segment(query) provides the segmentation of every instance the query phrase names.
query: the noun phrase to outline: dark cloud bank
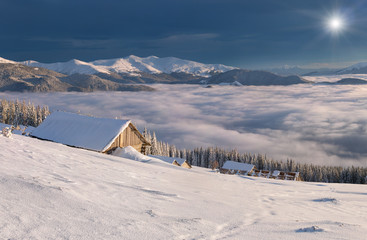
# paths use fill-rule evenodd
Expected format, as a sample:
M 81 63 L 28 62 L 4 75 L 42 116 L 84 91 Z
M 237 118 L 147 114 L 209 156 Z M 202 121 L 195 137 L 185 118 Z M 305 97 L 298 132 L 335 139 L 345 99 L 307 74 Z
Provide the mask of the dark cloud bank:
M 145 126 L 156 131 L 159 138 L 174 144 L 180 147 L 191 148 L 199 146 L 219 146 L 227 148 L 237 148 L 240 152 L 265 153 L 271 157 L 278 159 L 292 158 L 299 161 L 323 164 L 344 165 L 365 165 L 367 161 L 367 112 L 365 108 L 367 101 L 366 93 L 367 87 L 343 86 L 316 86 L 302 85 L 283 87 L 216 87 L 209 89 L 200 86 L 178 85 L 155 85 L 160 91 L 147 93 L 127 92 L 65 93 L 57 93 L 37 94 L 33 93 L 13 94 L 1 93 L 0 96 L 6 98 L 30 99 L 38 104 L 47 104 L 54 110 L 58 109 L 83 113 L 97 116 L 131 118 L 141 130 Z
M 143 57 L 151 55 L 162 57 L 173 56 L 208 63 L 220 63 L 248 68 L 288 64 L 292 65 L 325 62 L 353 62 L 365 59 L 367 35 L 365 33 L 367 4 L 365 0 L 309 0 L 305 1 L 285 0 L 156 0 L 137 0 L 131 1 L 107 0 L 0 0 L 0 56 L 14 60 L 26 60 L 31 59 L 43 62 L 67 61 L 75 58 L 87 61 L 99 59 L 124 57 L 132 54 Z M 325 31 L 325 19 L 336 11 L 344 14 L 349 25 L 340 37 L 333 37 Z

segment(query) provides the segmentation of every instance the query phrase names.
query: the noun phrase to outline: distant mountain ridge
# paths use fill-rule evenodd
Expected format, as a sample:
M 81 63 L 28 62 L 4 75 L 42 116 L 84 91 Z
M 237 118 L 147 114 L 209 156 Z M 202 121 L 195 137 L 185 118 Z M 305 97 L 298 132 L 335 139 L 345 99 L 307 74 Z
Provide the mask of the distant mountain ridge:
M 5 59 L 5 58 L 0 57 L 0 63 L 7 63 L 16 64 L 17 62 Z
M 85 62 L 80 60 L 74 59 L 67 62 L 47 63 L 41 63 L 31 60 L 22 62 L 18 62 L 28 66 L 37 67 L 41 67 L 65 74 L 69 75 L 74 74 L 93 74 L 102 73 L 104 74 L 119 73 L 117 74 L 126 73 L 137 76 L 141 73 L 158 74 L 167 73 L 165 74 L 176 73 L 182 73 L 191 74 L 196 76 L 207 77 L 213 74 L 220 73 L 235 69 L 235 67 L 227 66 L 220 64 L 205 64 L 193 61 L 185 60 L 173 57 L 167 57 L 161 58 L 154 56 L 143 58 L 132 55 L 124 58 L 120 58 L 101 60 L 97 60 L 89 62 Z
M 74 59 L 67 62 L 47 63 L 40 63 L 32 60 L 20 62 L 0 58 L 0 91 L 114 91 L 151 91 L 155 89 L 150 86 L 140 85 L 157 83 L 166 84 L 200 84 L 205 83 L 210 85 L 219 84 L 217 85 L 253 86 L 288 85 L 310 83 L 301 76 L 297 75 L 289 75 L 275 74 L 269 71 L 255 70 L 247 70 L 220 64 L 207 64 L 171 57 L 160 58 L 153 56 L 143 58 L 132 55 L 124 58 L 109 59 L 86 62 Z M 326 69 L 324 73 L 318 72 L 306 74 L 304 75 L 335 75 L 349 73 L 359 73 L 367 70 L 367 63 L 360 63 L 338 71 Z M 365 83 L 354 79 L 346 79 L 337 84 L 363 84 Z M 280 70 L 297 72 L 305 69 L 286 66 Z M 353 75 L 349 78 L 355 78 Z
M 314 69 L 308 69 L 302 68 L 298 66 L 293 66 L 285 65 L 281 67 L 267 68 L 266 68 L 262 70 L 268 71 L 275 74 L 283 76 L 296 75 L 302 75 L 316 70 Z
M 335 73 L 339 75 L 342 74 L 367 74 L 367 62 L 362 62 L 355 64 L 348 67 L 340 70 Z
M 61 91 L 59 92 L 76 91 L 80 92 L 101 91 L 152 91 L 155 89 L 148 86 L 135 84 L 133 85 L 118 83 L 100 78 L 94 75 L 83 75 L 75 74 L 67 76 L 67 75 L 43 68 L 31 67 L 20 64 L 4 63 L 0 63 L 0 91 L 35 92 L 54 92 Z
M 340 80 L 335 82 L 320 82 L 316 84 L 318 85 L 363 85 L 367 84 L 367 81 L 362 79 L 354 78 L 344 78 Z
M 255 71 L 239 69 L 228 71 L 224 73 L 218 74 L 209 78 L 205 80 L 207 84 L 222 84 L 227 83 L 235 85 L 240 85 L 238 84 L 245 85 L 260 86 L 279 85 L 289 85 L 306 83 L 310 83 L 309 81 L 305 80 L 298 76 L 292 75 L 294 76 L 281 76 L 274 74 L 270 72 L 262 71 Z
M 141 57 L 131 55 L 126 57 L 120 58 L 96 60 L 87 62 L 75 59 L 65 62 L 47 63 L 43 63 L 31 60 L 17 62 L 0 57 L 0 63 L 18 63 L 28 66 L 45 68 L 51 70 L 68 75 L 77 74 L 126 74 L 139 77 L 144 73 L 151 74 L 162 74 L 181 73 L 191 75 L 198 77 L 210 77 L 217 74 L 241 68 L 219 64 L 208 64 L 172 57 L 166 57 L 160 58 L 155 56 Z M 305 68 L 297 66 L 292 66 L 286 65 L 282 67 L 264 69 L 264 71 L 271 72 L 278 75 L 285 76 L 295 75 L 304 76 L 343 75 L 341 74 L 367 74 L 367 62 L 361 62 L 342 69 L 319 67 L 321 68 Z
M 66 62 L 45 64 L 33 61 L 16 62 L 4 59 L 0 59 L 5 64 L 0 64 L 0 69 L 3 73 L 0 77 L 0 91 L 102 91 L 150 91 L 155 90 L 151 87 L 137 84 L 151 84 L 155 83 L 170 84 L 200 84 L 206 82 L 210 84 L 228 85 L 228 84 L 237 86 L 248 85 L 288 85 L 308 82 L 297 76 L 290 76 L 284 77 L 265 71 L 256 71 L 240 69 L 219 64 L 205 64 L 171 57 L 167 58 L 149 57 L 145 58 L 141 58 L 134 56 L 124 58 L 105 60 L 98 60 L 91 62 L 84 62 L 76 59 Z
M 309 69 L 296 66 L 288 66 L 286 65 L 282 67 L 276 68 L 270 68 L 264 70 L 280 75 L 285 76 L 293 75 L 306 76 L 321 76 L 336 75 L 357 74 L 367 74 L 367 62 L 359 62 L 361 63 L 354 64 L 348 67 L 342 68 L 307 68 Z

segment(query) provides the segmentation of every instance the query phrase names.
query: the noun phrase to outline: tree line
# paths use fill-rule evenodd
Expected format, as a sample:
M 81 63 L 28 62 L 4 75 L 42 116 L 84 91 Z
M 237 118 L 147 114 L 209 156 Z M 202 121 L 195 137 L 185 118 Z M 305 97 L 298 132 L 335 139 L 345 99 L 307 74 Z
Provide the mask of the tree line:
M 0 122 L 3 123 L 16 126 L 20 125 L 37 127 L 50 113 L 48 106 L 42 106 L 37 105 L 37 106 L 30 102 L 27 103 L 23 100 L 21 103 L 19 100 L 11 101 L 3 99 L 4 100 L 0 100 Z
M 146 150 L 146 154 L 182 158 L 187 160 L 191 165 L 209 168 L 222 167 L 226 161 L 232 161 L 251 164 L 255 165 L 258 170 L 277 170 L 289 172 L 299 172 L 302 180 L 310 182 L 343 183 L 367 184 L 367 168 L 353 166 L 349 167 L 333 166 L 317 165 L 306 163 L 298 163 L 291 159 L 288 159 L 284 161 L 272 159 L 263 154 L 240 153 L 236 150 L 227 150 L 217 147 L 209 147 L 205 148 L 201 147 L 192 150 L 186 149 L 178 149 L 173 145 L 157 140 L 155 132 L 152 133 L 145 128 L 142 135 L 151 143 L 151 147 Z

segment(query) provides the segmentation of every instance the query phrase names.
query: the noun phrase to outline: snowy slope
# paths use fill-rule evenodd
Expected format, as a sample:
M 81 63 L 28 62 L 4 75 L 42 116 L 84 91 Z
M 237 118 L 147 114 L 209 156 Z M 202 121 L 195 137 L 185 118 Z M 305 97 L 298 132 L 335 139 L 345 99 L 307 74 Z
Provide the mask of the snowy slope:
M 7 63 L 16 64 L 16 62 L 9 60 L 8 60 L 4 58 L 0 57 L 0 63 Z
M 362 62 L 350 66 L 346 68 L 342 69 L 338 71 L 337 70 L 337 74 L 366 74 L 367 72 L 367 62 Z
M 309 183 L 223 175 L 201 168 L 185 169 L 151 158 L 146 163 L 68 147 L 63 145 L 22 136 L 14 135 L 11 139 L 0 136 L 0 212 L 0 239 L 364 239 L 367 232 L 367 219 L 366 186 L 360 185 Z
M 44 68 L 58 72 L 70 75 L 73 74 L 93 74 L 99 72 L 104 73 L 108 73 L 108 71 L 101 67 L 95 66 L 92 64 L 75 59 L 74 59 L 67 62 L 49 63 L 50 64 L 44 63 L 40 63 L 36 61 L 30 60 L 22 62 L 21 63 L 27 66 L 36 67 L 40 67 Z
M 98 60 L 90 62 L 85 62 L 78 60 L 73 60 L 66 62 L 53 63 L 47 64 L 34 61 L 26 61 L 21 63 L 29 66 L 46 68 L 52 70 L 66 74 L 73 74 L 77 73 L 84 74 L 107 73 L 113 72 L 116 73 L 133 73 L 144 72 L 154 74 L 164 73 L 181 72 L 203 76 L 207 76 L 212 72 L 225 72 L 234 69 L 234 67 L 227 66 L 219 64 L 205 64 L 187 60 L 172 57 L 160 58 L 153 56 L 142 58 L 132 55 L 125 58 L 110 59 L 104 60 Z

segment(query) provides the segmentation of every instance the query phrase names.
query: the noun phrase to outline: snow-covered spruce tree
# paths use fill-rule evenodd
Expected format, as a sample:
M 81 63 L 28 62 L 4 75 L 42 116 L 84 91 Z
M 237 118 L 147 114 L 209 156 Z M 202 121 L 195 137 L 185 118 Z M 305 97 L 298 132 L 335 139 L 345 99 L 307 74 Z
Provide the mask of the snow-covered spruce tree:
M 41 120 L 42 118 L 41 123 L 44 119 L 45 121 L 45 118 L 49 115 L 50 115 L 49 107 L 47 106 L 43 106 L 41 109 L 41 116 L 42 116 Z
M 42 118 L 42 114 L 41 109 L 39 105 L 36 106 L 37 121 L 37 126 L 41 124 L 42 120 L 43 116 Z
M 142 134 L 145 139 L 151 144 L 151 136 L 146 127 L 145 127 L 143 132 Z M 144 154 L 147 155 L 151 153 L 151 147 L 149 146 L 148 145 L 145 149 L 145 150 Z
M 2 123 L 9 124 L 16 126 L 21 125 L 32 126 L 36 127 L 50 114 L 48 106 L 41 107 L 39 106 L 36 107 L 31 103 L 29 101 L 27 105 L 24 100 L 21 102 L 17 100 L 15 101 L 10 101 L 3 99 L 0 104 L 0 119 Z
M 22 115 L 21 106 L 20 102 L 17 99 L 14 104 L 14 119 L 12 124 L 16 126 L 17 126 L 21 124 L 23 119 Z
M 9 106 L 7 116 L 8 114 L 8 122 L 5 123 L 7 124 L 14 124 L 15 122 L 15 106 L 14 102 L 9 102 Z
M 154 155 L 159 155 L 158 145 L 155 132 L 153 132 L 151 139 L 151 154 Z
M 28 108 L 24 100 L 23 101 L 21 105 L 21 112 L 22 112 L 21 114 L 22 118 L 21 120 L 23 124 L 22 125 L 28 126 Z
M 0 117 L 1 115 L 1 122 L 3 123 L 7 123 L 8 121 L 8 114 L 9 104 L 7 100 L 1 100 L 0 109 L 1 113 Z
M 35 104 L 29 104 L 28 109 L 28 125 L 33 126 L 37 126 L 38 119 L 37 116 L 36 109 L 34 105 Z

